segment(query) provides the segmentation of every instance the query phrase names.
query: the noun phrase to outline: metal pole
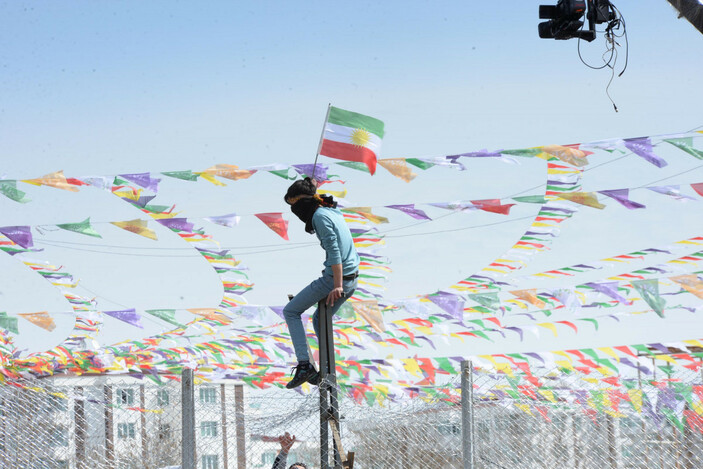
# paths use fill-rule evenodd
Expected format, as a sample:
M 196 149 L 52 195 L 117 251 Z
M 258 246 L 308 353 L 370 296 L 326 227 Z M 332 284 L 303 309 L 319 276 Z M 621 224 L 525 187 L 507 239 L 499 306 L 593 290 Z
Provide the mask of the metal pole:
M 220 387 L 221 387 L 221 425 L 222 441 L 223 461 L 223 465 L 224 469 L 229 469 L 228 452 L 228 430 L 226 414 L 226 386 L 223 382 Z
M 237 452 L 237 463 L 238 469 L 246 469 L 246 447 L 244 403 L 244 389 L 242 384 L 237 384 L 235 387 L 235 422 L 236 430 Z
M 140 422 L 141 432 L 140 439 L 141 437 L 142 457 L 142 464 L 148 467 L 147 464 L 148 455 L 149 455 L 147 442 L 148 438 L 148 434 L 146 426 L 146 412 L 140 412 Z M 140 409 L 146 409 L 145 387 L 142 383 L 139 388 L 140 392 Z
M 325 304 L 324 309 L 324 319 L 327 325 L 327 371 L 328 382 L 330 397 L 330 404 L 331 416 L 337 423 L 337 427 L 341 436 L 341 427 L 339 415 L 339 409 L 336 378 L 336 361 L 333 330 L 333 318 Z M 333 438 L 334 456 L 334 465 L 335 469 L 342 469 L 341 457 L 335 440 Z
M 192 369 L 183 369 L 182 375 L 181 386 L 182 398 L 181 396 L 182 410 L 182 446 L 181 469 L 196 469 L 195 426 L 195 404 L 194 381 L 194 373 Z
M 462 436 L 463 458 L 463 469 L 474 469 L 474 419 L 473 396 L 473 366 L 472 362 L 468 360 L 461 361 L 461 398 L 462 420 Z
M 322 147 L 326 125 L 328 121 L 331 107 L 331 103 L 328 103 L 328 106 L 324 123 L 316 154 L 311 177 L 314 181 L 315 177 L 315 171 L 318 158 Z
M 329 469 L 329 442 L 328 413 L 329 409 L 327 380 L 330 367 L 329 361 L 328 324 L 326 317 L 326 306 L 323 300 L 318 303 L 318 312 L 319 328 L 320 334 L 318 338 L 319 343 L 320 371 L 319 369 L 320 379 L 319 391 L 320 397 L 320 469 Z
M 83 388 L 79 386 L 74 388 L 76 396 L 74 403 L 74 414 L 75 436 L 75 447 L 76 469 L 85 469 L 85 454 L 86 432 L 85 405 L 85 401 L 83 398 Z
M 111 385 L 104 385 L 104 403 L 105 407 L 104 411 L 105 423 L 105 455 L 107 462 L 107 468 L 112 469 L 114 466 L 114 460 L 115 456 L 114 447 L 113 409 L 113 397 Z

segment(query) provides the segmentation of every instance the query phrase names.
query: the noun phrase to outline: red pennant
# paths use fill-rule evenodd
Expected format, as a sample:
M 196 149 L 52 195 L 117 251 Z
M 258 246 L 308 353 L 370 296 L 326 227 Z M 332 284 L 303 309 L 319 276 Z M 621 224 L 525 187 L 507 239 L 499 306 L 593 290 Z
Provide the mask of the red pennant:
M 501 214 L 508 215 L 511 207 L 516 204 L 506 204 L 502 205 L 499 199 L 486 199 L 482 200 L 473 200 L 470 202 L 481 210 L 489 212 Z
M 695 184 L 691 184 L 691 186 L 699 195 L 703 196 L 703 183 L 693 183 Z
M 283 213 L 278 212 L 274 213 L 266 213 L 254 214 L 258 218 L 272 230 L 286 240 L 290 240 L 287 233 L 288 221 L 283 219 L 282 214 Z

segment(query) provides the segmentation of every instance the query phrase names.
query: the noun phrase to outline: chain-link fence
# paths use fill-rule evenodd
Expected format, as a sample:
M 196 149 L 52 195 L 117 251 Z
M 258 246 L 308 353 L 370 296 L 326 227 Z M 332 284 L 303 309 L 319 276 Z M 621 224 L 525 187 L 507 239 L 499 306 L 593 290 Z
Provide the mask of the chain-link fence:
M 343 450 L 355 452 L 354 466 L 358 469 L 383 468 L 696 468 L 703 467 L 703 381 L 700 374 L 683 369 L 660 379 L 629 377 L 597 379 L 555 370 L 535 375 L 514 375 L 478 370 L 451 377 L 444 385 L 432 387 L 431 394 L 423 387 L 403 387 L 403 393 L 392 396 L 372 387 L 365 393 L 343 383 L 339 390 Z M 315 386 L 298 392 L 278 388 L 256 389 L 234 382 L 193 384 L 185 373 L 183 382 L 162 377 L 160 385 L 147 379 L 117 376 L 79 377 L 6 382 L 0 385 L 0 468 L 137 469 L 190 468 L 215 469 L 272 468 L 282 446 L 277 438 L 287 432 L 296 437 L 283 468 L 300 461 L 309 468 L 320 467 L 320 399 Z

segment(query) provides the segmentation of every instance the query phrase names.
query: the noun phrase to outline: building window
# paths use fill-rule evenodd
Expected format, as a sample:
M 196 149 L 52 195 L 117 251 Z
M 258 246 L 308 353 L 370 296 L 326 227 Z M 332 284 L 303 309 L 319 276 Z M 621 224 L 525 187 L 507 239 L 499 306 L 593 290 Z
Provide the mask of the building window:
M 167 390 L 158 390 L 157 393 L 157 405 L 160 407 L 165 407 L 169 405 L 169 394 Z
M 171 428 L 170 424 L 161 424 L 159 425 L 158 438 L 161 440 L 167 440 L 171 438 Z
M 265 466 L 270 467 L 275 461 L 277 454 L 273 452 L 265 452 L 263 453 L 262 454 L 262 462 L 261 466 Z M 291 457 L 288 458 L 294 461 L 295 461 L 295 459 Z
M 125 439 L 134 439 L 136 435 L 135 428 L 135 423 L 118 423 L 117 427 L 118 433 L 118 438 Z
M 204 455 L 201 457 L 201 461 L 202 469 L 219 469 L 218 462 L 218 456 L 216 455 Z
M 54 447 L 68 447 L 68 429 L 65 427 L 57 427 L 52 430 L 51 435 L 51 445 Z
M 461 429 L 460 425 L 455 424 L 451 423 L 446 423 L 444 424 L 440 424 L 437 428 L 438 432 L 443 435 L 457 435 L 461 434 Z
M 211 388 L 202 388 L 199 390 L 200 402 L 207 404 L 215 404 L 217 401 L 217 392 L 215 388 L 209 387 Z
M 217 437 L 217 421 L 202 421 L 201 424 L 201 436 L 206 437 Z
M 68 407 L 67 403 L 67 399 L 61 398 L 57 396 L 50 394 L 48 397 L 48 405 L 50 411 L 61 412 L 67 411 Z
M 134 389 L 123 388 L 117 390 L 117 405 L 134 406 Z

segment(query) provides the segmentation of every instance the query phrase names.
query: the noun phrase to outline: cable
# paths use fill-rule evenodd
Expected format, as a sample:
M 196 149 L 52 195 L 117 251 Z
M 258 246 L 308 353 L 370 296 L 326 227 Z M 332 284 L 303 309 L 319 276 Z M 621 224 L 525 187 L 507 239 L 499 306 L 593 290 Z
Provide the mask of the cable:
M 627 38 L 627 32 L 625 20 L 621 12 L 609 0 L 607 4 L 609 16 L 613 18 L 608 23 L 604 31 L 597 31 L 604 33 L 604 37 L 606 42 L 606 49 L 602 56 L 603 66 L 595 66 L 586 62 L 581 53 L 581 35 L 577 40 L 577 51 L 580 61 L 589 68 L 596 70 L 600 70 L 607 67 L 611 69 L 611 76 L 605 89 L 607 97 L 611 102 L 614 108 L 615 112 L 619 112 L 617 106 L 609 93 L 609 89 L 615 76 L 615 68 L 617 63 L 618 57 L 617 47 L 621 47 L 616 38 L 624 37 L 625 43 L 625 63 L 622 70 L 617 76 L 621 77 L 627 68 L 629 60 L 629 42 Z M 580 29 L 582 33 L 585 26 L 585 22 Z M 591 4 L 590 8 L 597 8 L 595 4 Z M 595 15 L 598 13 L 594 12 L 589 14 Z M 618 33 L 622 28 L 622 33 Z M 609 57 L 606 57 L 609 53 Z
M 36 241 L 37 244 L 44 244 L 49 246 L 78 251 L 127 256 L 146 257 L 168 257 L 166 258 L 187 257 L 194 258 L 201 257 L 197 254 L 187 255 L 182 255 L 130 253 L 124 253 L 82 248 L 58 245 L 44 241 Z M 392 235 L 386 237 L 390 238 L 395 238 L 421 236 L 443 233 L 460 231 L 504 224 L 534 218 L 533 214 L 527 216 L 496 222 L 451 229 L 433 231 L 431 232 L 417 233 L 402 235 Z M 240 255 L 248 255 L 283 251 L 308 247 L 315 246 L 316 242 L 303 245 L 295 246 L 285 246 L 278 249 L 267 249 L 258 251 L 244 252 L 237 253 Z M 416 226 L 423 223 L 422 222 L 411 226 Z

